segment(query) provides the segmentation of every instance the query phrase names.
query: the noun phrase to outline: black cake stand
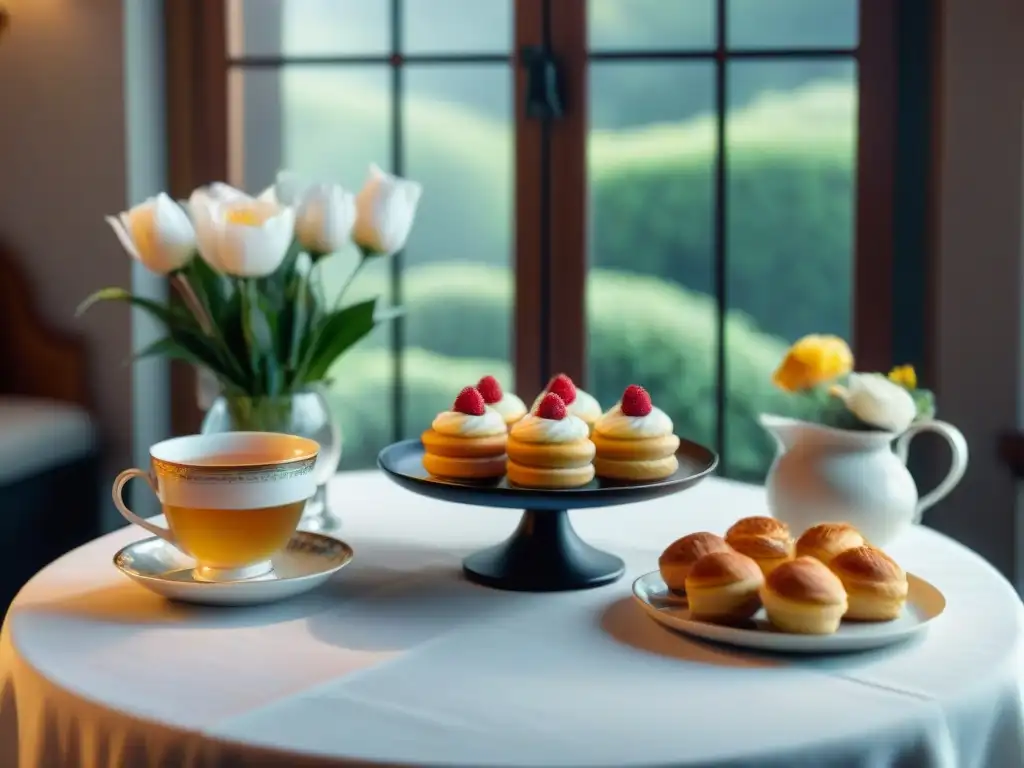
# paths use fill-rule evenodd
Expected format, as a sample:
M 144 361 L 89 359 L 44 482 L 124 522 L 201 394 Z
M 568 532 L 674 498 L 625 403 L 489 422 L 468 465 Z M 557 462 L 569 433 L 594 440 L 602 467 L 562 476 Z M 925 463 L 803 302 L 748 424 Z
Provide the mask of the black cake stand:
M 615 581 L 623 575 L 625 567 L 621 558 L 591 546 L 579 537 L 569 519 L 568 510 L 613 506 L 653 499 L 680 492 L 693 486 L 714 471 L 719 459 L 714 452 L 698 444 L 683 440 L 678 452 L 679 468 L 671 477 L 660 481 L 626 485 L 597 480 L 577 489 L 547 490 L 522 488 L 509 484 L 505 478 L 487 483 L 472 483 L 434 478 L 422 467 L 423 445 L 417 438 L 390 445 L 379 453 L 378 465 L 393 482 L 417 494 L 454 503 L 488 507 L 525 509 L 517 528 L 503 543 L 469 555 L 462 563 L 467 579 L 492 588 L 531 592 L 567 591 L 598 587 Z

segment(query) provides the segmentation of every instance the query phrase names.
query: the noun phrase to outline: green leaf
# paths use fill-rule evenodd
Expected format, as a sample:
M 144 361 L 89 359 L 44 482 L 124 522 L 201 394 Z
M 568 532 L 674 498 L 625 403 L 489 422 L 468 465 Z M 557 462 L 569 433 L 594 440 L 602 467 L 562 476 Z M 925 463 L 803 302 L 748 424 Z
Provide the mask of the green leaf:
M 136 296 L 125 289 L 116 287 L 111 287 L 98 290 L 91 295 L 80 304 L 75 313 L 76 318 L 81 316 L 97 303 L 105 301 L 122 301 L 146 311 L 169 328 L 185 325 L 195 325 L 195 320 L 190 315 L 146 298 Z
M 936 406 L 934 394 L 929 390 L 918 388 L 910 391 L 915 403 L 917 411 L 916 419 L 921 421 L 934 419 L 936 414 Z
M 309 351 L 307 364 L 301 373 L 303 382 L 319 381 L 325 376 L 333 363 L 346 351 L 369 333 L 375 325 L 374 312 L 377 298 L 354 304 L 331 313 L 319 325 L 313 345 Z
M 200 256 L 191 260 L 183 271 L 183 276 L 188 282 L 215 324 L 219 325 L 222 320 L 225 306 L 235 291 L 229 280 L 212 269 Z
M 158 339 L 132 355 L 126 362 L 129 364 L 150 357 L 165 357 L 175 359 L 187 359 L 181 355 L 189 357 L 186 361 L 196 365 L 199 361 L 172 338 L 168 336 Z

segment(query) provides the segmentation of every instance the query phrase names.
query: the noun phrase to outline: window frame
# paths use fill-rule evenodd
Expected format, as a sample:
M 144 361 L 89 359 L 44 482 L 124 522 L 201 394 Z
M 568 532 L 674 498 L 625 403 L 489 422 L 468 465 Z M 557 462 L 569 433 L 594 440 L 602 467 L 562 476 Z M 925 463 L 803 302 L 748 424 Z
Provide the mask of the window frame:
M 714 50 L 595 53 L 587 48 L 586 0 L 520 0 L 515 4 L 514 39 L 508 60 L 514 75 L 515 115 L 514 265 L 516 298 L 513 314 L 513 361 L 517 390 L 527 394 L 540 390 L 552 374 L 562 370 L 586 387 L 587 361 L 586 289 L 588 265 L 588 65 L 593 60 L 687 59 L 713 61 L 716 67 L 715 248 L 716 297 L 719 308 L 728 307 L 726 193 L 728 168 L 726 71 L 729 62 L 742 59 L 818 58 L 849 53 L 858 64 L 858 122 L 853 273 L 853 345 L 860 369 L 888 369 L 894 362 L 894 222 L 898 120 L 898 70 L 897 5 L 889 0 L 859 0 L 860 41 L 853 50 L 820 48 L 737 50 L 726 47 L 727 0 L 716 0 L 716 38 Z M 232 164 L 231 105 L 228 85 L 232 63 L 227 43 L 232 1 L 178 0 L 166 4 L 170 182 L 171 192 L 181 198 L 201 184 L 229 178 Z M 542 46 L 556 58 L 566 99 L 564 115 L 548 122 L 526 115 L 527 73 L 520 54 L 524 46 Z M 390 65 L 392 80 L 392 169 L 402 174 L 402 83 L 405 63 L 420 58 L 401 54 L 401 24 L 393 24 L 389 57 L 352 57 Z M 175 363 L 172 368 L 172 424 L 177 433 L 195 432 L 202 417 L 195 400 L 195 374 L 188 366 Z M 726 311 L 718 312 L 717 389 L 717 441 L 727 474 L 728 446 L 725 442 L 727 376 L 725 331 Z M 396 434 L 403 429 L 403 321 L 399 319 L 391 325 Z M 402 256 L 397 253 L 391 274 L 392 297 L 400 303 Z M 393 19 L 401 19 L 401 0 L 390 0 Z M 910 360 L 928 371 L 928 360 Z

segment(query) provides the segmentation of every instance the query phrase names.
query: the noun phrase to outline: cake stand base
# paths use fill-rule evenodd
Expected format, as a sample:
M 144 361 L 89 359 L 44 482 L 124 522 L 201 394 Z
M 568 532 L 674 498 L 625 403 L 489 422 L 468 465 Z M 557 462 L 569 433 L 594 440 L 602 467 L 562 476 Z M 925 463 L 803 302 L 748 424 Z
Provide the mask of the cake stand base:
M 618 557 L 595 548 L 584 542 L 575 531 L 566 511 L 533 510 L 526 509 L 516 530 L 504 543 L 472 554 L 463 561 L 463 571 L 469 580 L 488 587 L 512 591 L 541 592 L 569 591 L 599 587 L 617 581 L 625 572 L 624 562 Z

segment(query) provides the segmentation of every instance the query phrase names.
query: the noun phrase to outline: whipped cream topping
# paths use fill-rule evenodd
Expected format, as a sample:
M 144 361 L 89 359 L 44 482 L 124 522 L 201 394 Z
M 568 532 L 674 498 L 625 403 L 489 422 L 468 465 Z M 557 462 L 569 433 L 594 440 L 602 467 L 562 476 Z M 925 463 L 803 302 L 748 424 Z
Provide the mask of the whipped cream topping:
M 594 427 L 595 432 L 603 436 L 616 439 L 636 439 L 660 437 L 673 434 L 674 426 L 672 420 L 664 411 L 654 406 L 646 416 L 630 416 L 623 413 L 619 402 L 597 421 Z
M 433 421 L 431 427 L 438 433 L 455 437 L 481 437 L 497 435 L 506 433 L 507 429 L 505 421 L 499 413 L 490 408 L 486 408 L 484 414 L 479 416 L 453 411 L 445 411 L 438 414 Z
M 510 435 L 520 441 L 528 443 L 566 443 L 578 441 L 589 437 L 589 426 L 579 418 L 569 414 L 561 420 L 546 419 L 531 413 L 525 416 L 512 427 Z
M 567 406 L 567 412 L 581 419 L 589 425 L 595 422 L 602 416 L 602 409 L 596 398 L 584 391 L 576 388 L 576 397 L 572 403 Z M 530 410 L 535 411 L 548 391 L 544 390 L 535 400 Z
M 524 416 L 527 412 L 525 404 L 519 397 L 512 393 L 504 393 L 502 399 L 495 403 L 488 404 L 487 407 L 492 409 L 500 414 L 506 422 L 517 420 Z

